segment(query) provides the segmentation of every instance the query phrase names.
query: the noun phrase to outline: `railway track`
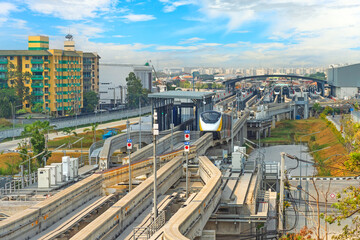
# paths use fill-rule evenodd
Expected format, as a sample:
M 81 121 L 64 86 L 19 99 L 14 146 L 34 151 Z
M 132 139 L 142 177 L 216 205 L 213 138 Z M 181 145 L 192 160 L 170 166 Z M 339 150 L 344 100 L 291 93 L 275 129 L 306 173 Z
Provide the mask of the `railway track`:
M 88 224 L 81 224 L 86 220 L 87 222 L 90 218 L 94 219 L 111 206 L 117 197 L 113 194 L 106 196 L 102 197 L 89 206 L 84 209 L 67 221 L 52 231 L 42 237 L 39 238 L 39 240 L 62 239 L 69 239 L 73 235 L 75 235 L 74 230 L 78 231 L 85 227 Z

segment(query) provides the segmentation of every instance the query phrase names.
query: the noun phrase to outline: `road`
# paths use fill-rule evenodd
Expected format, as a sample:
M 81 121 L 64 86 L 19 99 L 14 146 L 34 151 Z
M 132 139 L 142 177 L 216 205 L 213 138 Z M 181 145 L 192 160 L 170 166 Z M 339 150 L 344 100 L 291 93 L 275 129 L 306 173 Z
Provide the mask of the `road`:
M 16 140 L 0 143 L 0 152 L 2 152 L 8 150 L 15 150 L 18 146 L 18 144 L 24 139 L 20 139 Z M 126 121 L 128 120 L 120 120 L 122 121 L 117 121 L 108 123 L 100 124 L 97 129 L 98 130 L 115 127 L 117 126 L 126 124 Z M 49 140 L 52 140 L 56 138 L 61 137 L 68 136 L 61 132 L 62 131 L 55 133 L 50 133 L 49 136 Z M 134 118 L 129 119 L 130 123 L 136 123 L 140 120 L 139 119 L 138 117 Z M 75 130 L 78 133 L 83 133 L 83 130 L 90 127 L 83 127 Z
M 292 206 L 286 209 L 287 215 L 286 229 L 291 229 L 295 225 L 295 230 L 298 231 L 305 226 L 305 218 L 307 218 L 307 225 L 311 230 L 315 230 L 317 223 L 317 211 L 316 202 L 317 194 L 314 185 L 315 184 L 319 191 L 320 213 L 325 214 L 325 200 L 324 196 L 327 196 L 328 208 L 326 213 L 331 214 L 336 213 L 336 209 L 330 206 L 337 201 L 336 194 L 341 192 L 341 190 L 351 185 L 355 186 L 359 186 L 359 180 L 350 179 L 348 180 L 316 180 L 313 184 L 312 180 L 304 181 L 303 185 L 306 192 L 306 183 L 308 183 L 308 191 L 310 195 L 316 198 L 309 197 L 310 204 L 307 210 L 304 205 L 309 201 L 307 201 L 304 192 L 301 197 L 306 199 L 302 201 L 299 207 L 299 193 L 296 189 L 291 191 L 292 195 L 296 202 L 297 211 L 294 211 Z M 337 234 L 341 232 L 343 227 L 347 224 L 351 227 L 352 225 L 351 218 L 343 221 L 340 226 L 336 223 L 328 225 L 329 240 L 331 236 Z M 320 221 L 321 229 L 321 233 L 323 237 L 325 233 L 324 231 L 325 223 L 322 218 Z M 298 181 L 290 180 L 290 185 L 293 190 L 298 184 Z M 297 225 L 295 220 L 298 215 L 298 220 Z

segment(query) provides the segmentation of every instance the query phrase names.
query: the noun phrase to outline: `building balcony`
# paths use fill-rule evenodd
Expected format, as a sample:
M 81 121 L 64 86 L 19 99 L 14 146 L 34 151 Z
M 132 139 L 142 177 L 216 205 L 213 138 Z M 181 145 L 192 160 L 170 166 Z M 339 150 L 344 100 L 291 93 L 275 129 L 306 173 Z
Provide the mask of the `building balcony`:
M 47 95 L 50 95 L 51 93 L 49 91 L 45 91 L 46 96 Z
M 0 59 L 0 64 L 7 64 L 8 62 L 8 60 L 6 59 Z
M 44 60 L 42 59 L 31 59 L 31 63 L 34 64 L 43 64 L 44 62 Z
M 41 67 L 39 68 L 31 68 L 31 71 L 34 72 L 42 72 L 45 70 Z
M 49 79 L 50 79 L 50 76 L 49 75 L 45 75 L 44 78 Z
M 31 86 L 33 88 L 42 88 L 45 86 L 41 83 L 32 83 Z
M 0 68 L 0 72 L 7 72 L 8 71 L 7 68 Z
M 33 80 L 42 80 L 45 78 L 41 75 L 34 75 L 30 78 Z
M 45 82 L 45 86 L 50 87 L 51 85 L 52 84 L 46 83 Z
M 52 101 L 49 99 L 44 100 L 49 103 Z
M 50 71 L 50 68 L 46 67 L 43 69 L 46 71 Z
M 7 88 L 8 88 L 8 87 L 7 83 L 1 83 L 0 81 L 0 89 Z
M 50 63 L 50 60 L 45 60 L 45 62 Z
M 32 94 L 34 96 L 43 96 L 44 94 L 44 92 L 40 91 L 33 91 Z
M 43 104 L 45 102 L 41 99 L 38 99 L 33 101 L 34 104 L 39 103 Z

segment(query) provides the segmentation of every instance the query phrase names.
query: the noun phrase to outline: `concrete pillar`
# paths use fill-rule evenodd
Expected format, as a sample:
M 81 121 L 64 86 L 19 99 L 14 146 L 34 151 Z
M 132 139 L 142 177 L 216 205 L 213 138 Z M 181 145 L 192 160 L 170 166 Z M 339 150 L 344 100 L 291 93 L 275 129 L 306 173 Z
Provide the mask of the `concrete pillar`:
M 271 127 L 275 128 L 276 118 L 275 116 L 272 116 L 272 123 Z
M 258 140 L 260 136 L 258 135 L 260 135 L 260 131 L 256 131 L 256 140 Z

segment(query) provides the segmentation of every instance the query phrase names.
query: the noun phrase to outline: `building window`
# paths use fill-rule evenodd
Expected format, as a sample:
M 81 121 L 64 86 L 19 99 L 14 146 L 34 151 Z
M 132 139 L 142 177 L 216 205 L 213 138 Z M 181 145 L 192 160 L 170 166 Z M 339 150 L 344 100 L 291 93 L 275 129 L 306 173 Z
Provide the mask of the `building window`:
M 28 104 L 26 104 L 26 108 L 29 108 L 31 106 Z
M 10 56 L 10 60 L 14 60 L 14 56 Z
M 28 60 L 29 60 L 29 56 L 26 56 L 25 59 Z
M 25 64 L 25 68 L 29 68 L 29 64 Z M 27 57 L 28 58 L 28 57 Z M 28 60 L 28 59 L 27 59 Z

